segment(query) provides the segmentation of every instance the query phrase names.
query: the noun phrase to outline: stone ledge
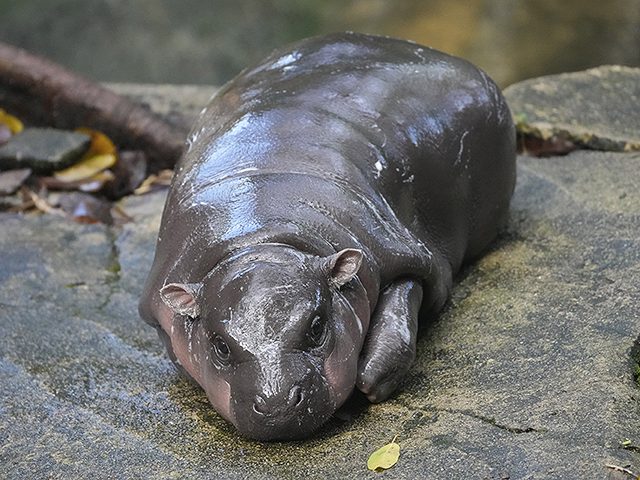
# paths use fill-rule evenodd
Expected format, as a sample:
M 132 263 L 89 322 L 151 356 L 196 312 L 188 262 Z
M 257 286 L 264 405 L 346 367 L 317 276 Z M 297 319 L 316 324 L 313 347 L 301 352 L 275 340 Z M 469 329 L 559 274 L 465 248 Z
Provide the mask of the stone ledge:
M 611 151 L 640 151 L 640 69 L 620 66 L 603 66 L 580 72 L 562 74 L 531 79 L 509 86 L 504 92 L 513 114 L 520 132 L 530 134 L 543 139 L 547 139 L 555 135 L 569 140 L 584 148 Z

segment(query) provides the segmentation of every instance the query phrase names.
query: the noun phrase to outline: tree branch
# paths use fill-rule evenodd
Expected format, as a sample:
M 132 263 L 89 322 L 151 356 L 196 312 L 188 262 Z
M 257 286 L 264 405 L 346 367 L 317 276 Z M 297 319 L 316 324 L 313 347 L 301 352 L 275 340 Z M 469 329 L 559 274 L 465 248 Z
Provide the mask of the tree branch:
M 29 124 L 36 126 L 48 126 L 65 129 L 72 129 L 81 126 L 100 131 L 110 137 L 121 149 L 142 149 L 150 159 L 150 170 L 155 172 L 173 166 L 181 154 L 184 143 L 183 136 L 140 106 L 102 86 L 81 77 L 61 66 L 23 50 L 0 42 L 0 107 Z

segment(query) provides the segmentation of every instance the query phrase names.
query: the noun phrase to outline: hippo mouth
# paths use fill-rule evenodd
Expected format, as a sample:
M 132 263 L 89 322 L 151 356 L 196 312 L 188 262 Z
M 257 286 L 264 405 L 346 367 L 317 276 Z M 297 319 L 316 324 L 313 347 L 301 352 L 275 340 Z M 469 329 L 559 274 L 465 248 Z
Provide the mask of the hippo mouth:
M 259 394 L 254 396 L 244 395 L 236 397 L 232 396 L 233 423 L 242 434 L 253 439 L 265 441 L 290 440 L 300 439 L 308 436 L 324 424 L 334 413 L 333 403 L 330 401 L 327 388 L 312 392 L 299 386 L 294 386 L 285 394 L 279 395 L 268 399 Z
M 331 417 L 331 413 L 326 412 L 323 414 L 316 414 L 303 417 L 292 418 L 286 421 L 279 419 L 267 419 L 261 422 L 242 422 L 235 425 L 239 432 L 245 436 L 260 441 L 284 441 L 299 440 L 308 437 L 318 429 Z

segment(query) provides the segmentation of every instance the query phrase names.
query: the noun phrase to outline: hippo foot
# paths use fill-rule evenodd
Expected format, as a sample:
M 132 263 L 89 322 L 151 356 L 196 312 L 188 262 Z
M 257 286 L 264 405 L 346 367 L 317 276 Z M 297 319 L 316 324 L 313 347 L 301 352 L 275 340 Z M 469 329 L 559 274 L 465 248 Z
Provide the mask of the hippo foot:
M 371 319 L 370 327 L 359 359 L 358 368 L 357 386 L 372 403 L 382 402 L 391 395 L 407 372 L 415 357 L 416 351 L 416 339 L 418 327 L 418 316 L 423 295 L 422 285 L 417 279 L 397 279 L 382 291 Z

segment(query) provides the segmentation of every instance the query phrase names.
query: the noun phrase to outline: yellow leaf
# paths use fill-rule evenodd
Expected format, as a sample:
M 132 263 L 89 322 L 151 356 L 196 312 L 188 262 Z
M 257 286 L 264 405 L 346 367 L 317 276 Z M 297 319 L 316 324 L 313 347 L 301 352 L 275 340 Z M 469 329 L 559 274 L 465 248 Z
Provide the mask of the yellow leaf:
M 116 163 L 117 159 L 116 155 L 112 153 L 110 154 L 106 154 L 96 155 L 88 158 L 84 158 L 74 165 L 66 169 L 54 172 L 54 177 L 59 180 L 67 183 L 80 181 L 85 179 L 89 179 L 98 173 L 112 166 Z
M 117 162 L 116 148 L 114 144 L 107 136 L 100 132 L 88 129 L 80 126 L 76 131 L 87 135 L 91 137 L 91 143 L 89 148 L 76 164 L 66 169 L 54 172 L 54 177 L 58 180 L 67 183 L 72 183 L 86 181 L 95 181 L 104 183 L 105 180 L 98 175 L 98 174 L 111 167 Z
M 6 113 L 4 110 L 0 109 L 0 123 L 5 124 L 11 131 L 14 134 L 20 133 L 24 127 L 21 121 L 15 117 Z
M 368 469 L 375 471 L 380 471 L 388 469 L 397 463 L 399 456 L 399 444 L 394 443 L 397 437 L 397 434 L 389 445 L 388 444 L 375 451 L 368 459 L 367 464 Z
M 83 133 L 91 137 L 91 144 L 89 150 L 84 154 L 83 159 L 89 158 L 97 155 L 110 154 L 116 154 L 116 148 L 113 142 L 106 135 L 101 132 L 88 129 L 83 127 L 76 128 L 76 132 Z

